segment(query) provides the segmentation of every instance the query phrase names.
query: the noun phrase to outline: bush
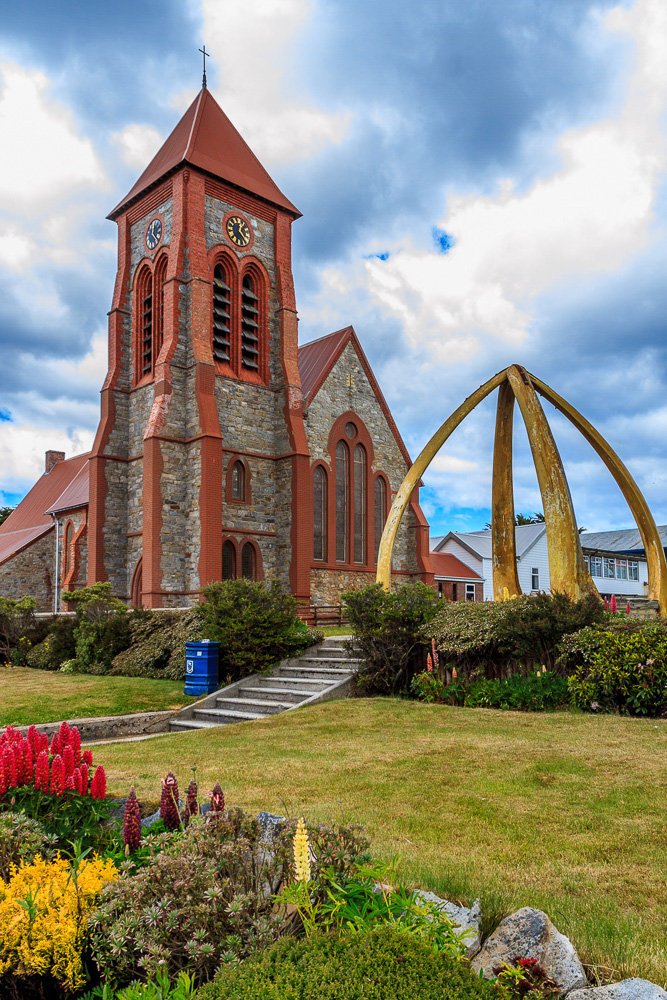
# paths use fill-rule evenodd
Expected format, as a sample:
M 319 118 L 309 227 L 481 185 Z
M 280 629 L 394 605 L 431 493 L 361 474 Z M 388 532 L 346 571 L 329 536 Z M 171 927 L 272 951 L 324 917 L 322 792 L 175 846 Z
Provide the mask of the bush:
M 11 865 L 18 866 L 23 863 L 32 861 L 36 853 L 46 860 L 52 858 L 56 850 L 56 837 L 49 835 L 37 821 L 27 816 L 24 811 L 0 814 L 0 878 L 7 882 L 11 875 Z
M 59 669 L 62 663 L 71 659 L 75 656 L 76 648 L 75 630 L 77 626 L 77 619 L 72 617 L 54 616 L 48 623 L 48 632 L 43 641 L 32 646 L 25 656 L 26 665 L 33 668 L 54 671 Z
M 34 598 L 28 597 L 23 597 L 18 601 L 0 596 L 0 663 L 7 662 L 15 662 L 12 653 L 18 649 L 20 662 L 22 662 L 21 657 L 26 651 L 20 647 L 22 642 L 30 644 L 28 633 L 34 630 L 36 621 L 34 610 L 36 602 Z
M 456 680 L 448 685 L 438 676 L 427 672 L 418 675 L 413 679 L 412 690 L 419 700 L 469 707 L 483 707 L 521 711 L 547 711 L 568 706 L 571 701 L 567 679 L 551 671 L 517 675 L 501 680 Z
M 316 997 L 320 1000 L 440 1000 L 491 1000 L 496 996 L 493 985 L 478 978 L 463 964 L 435 952 L 424 942 L 383 926 L 366 935 L 351 933 L 338 936 L 316 934 L 305 940 L 285 939 L 262 954 L 255 955 L 237 967 L 223 968 L 214 981 L 201 989 L 197 995 L 198 1000 L 282 1000 L 286 998 Z
M 408 691 L 413 675 L 424 666 L 427 646 L 426 630 L 437 612 L 437 600 L 433 590 L 421 583 L 406 584 L 388 593 L 379 583 L 343 593 L 342 598 L 355 638 L 348 646 L 363 662 L 356 676 L 357 691 L 363 694 L 394 694 Z
M 445 604 L 427 631 L 428 636 L 433 638 L 440 653 L 447 665 L 468 676 L 479 670 L 488 678 L 501 677 L 530 670 L 537 664 L 560 670 L 558 645 L 564 635 L 577 631 L 583 627 L 610 618 L 598 596 L 591 593 L 576 601 L 563 594 L 541 594 L 527 595 L 503 602 L 458 602 Z
M 110 675 L 138 676 L 161 679 L 180 680 L 185 677 L 185 643 L 197 641 L 204 636 L 206 625 L 199 606 L 183 612 L 171 611 L 152 612 L 144 609 L 132 612 L 129 616 L 129 647 L 116 655 L 113 660 Z
M 667 714 L 667 619 L 650 620 L 622 619 L 605 625 L 586 628 L 564 640 L 561 646 L 562 659 L 569 669 L 574 671 L 568 682 L 572 702 L 584 711 L 616 711 L 624 715 L 657 716 Z
M 129 646 L 130 636 L 129 616 L 126 606 L 118 599 L 113 597 L 110 583 L 104 582 L 72 592 L 63 592 L 62 597 L 63 601 L 74 606 L 76 614 L 76 624 L 73 632 L 76 643 L 75 651 L 79 670 L 86 673 L 101 674 L 108 673 L 111 668 L 113 658 Z
M 278 582 L 260 583 L 244 579 L 214 583 L 204 587 L 204 601 L 199 610 L 206 624 L 207 638 L 220 642 L 219 655 L 219 677 L 228 676 L 232 682 L 250 674 L 268 671 L 283 658 L 295 656 L 323 638 L 322 633 L 310 630 L 296 615 L 297 602 Z

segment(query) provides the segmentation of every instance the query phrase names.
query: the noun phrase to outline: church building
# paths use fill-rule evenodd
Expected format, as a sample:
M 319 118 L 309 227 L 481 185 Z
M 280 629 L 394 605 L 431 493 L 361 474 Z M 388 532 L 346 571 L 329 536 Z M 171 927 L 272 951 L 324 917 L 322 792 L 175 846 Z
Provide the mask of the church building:
M 391 501 L 410 465 L 410 458 L 352 326 L 298 347 L 296 306 L 291 264 L 291 227 L 301 214 L 276 186 L 205 86 L 139 179 L 108 217 L 118 225 L 118 269 L 109 320 L 109 364 L 101 395 L 101 418 L 91 453 L 66 460 L 61 452 L 48 451 L 44 475 L 0 528 L 0 595 L 36 597 L 39 611 L 61 606 L 61 592 L 108 579 L 115 594 L 134 606 L 179 608 L 197 602 L 206 583 L 233 578 L 278 579 L 304 604 L 338 604 L 342 590 L 374 581 L 379 541 Z M 433 581 L 427 525 L 415 491 L 399 531 L 392 562 L 395 581 Z

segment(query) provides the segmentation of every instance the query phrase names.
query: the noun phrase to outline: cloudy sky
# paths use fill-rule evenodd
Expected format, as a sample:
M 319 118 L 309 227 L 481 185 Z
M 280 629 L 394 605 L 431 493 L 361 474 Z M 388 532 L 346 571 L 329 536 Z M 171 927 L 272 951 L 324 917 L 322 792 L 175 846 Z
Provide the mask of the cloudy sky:
M 106 322 L 115 271 L 116 226 L 104 217 L 129 188 L 200 88 L 202 40 L 211 53 L 207 82 L 218 101 L 304 217 L 294 226 L 294 263 L 302 342 L 353 322 L 413 456 L 470 391 L 512 361 L 525 365 L 573 403 L 604 433 L 632 470 L 660 523 L 667 523 L 667 114 L 667 6 L 663 0 L 410 0 L 66 0 L 4 0 L 0 40 L 0 505 L 18 501 L 42 470 L 46 448 L 82 453 L 93 442 L 106 359 Z M 480 528 L 488 518 L 495 400 L 491 400 L 449 440 L 427 476 L 422 499 L 433 533 Z M 630 526 L 630 513 L 610 477 L 575 431 L 546 406 L 565 462 L 579 523 L 591 530 Z M 522 427 L 516 419 L 515 506 L 527 514 L 542 506 Z

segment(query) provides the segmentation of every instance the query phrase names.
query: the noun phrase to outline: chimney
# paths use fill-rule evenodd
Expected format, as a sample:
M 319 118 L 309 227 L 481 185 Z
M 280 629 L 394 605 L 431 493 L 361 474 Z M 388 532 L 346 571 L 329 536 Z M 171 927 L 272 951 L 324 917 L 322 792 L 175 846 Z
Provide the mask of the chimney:
M 45 452 L 45 473 L 49 473 L 58 463 L 65 460 L 65 452 L 50 450 Z

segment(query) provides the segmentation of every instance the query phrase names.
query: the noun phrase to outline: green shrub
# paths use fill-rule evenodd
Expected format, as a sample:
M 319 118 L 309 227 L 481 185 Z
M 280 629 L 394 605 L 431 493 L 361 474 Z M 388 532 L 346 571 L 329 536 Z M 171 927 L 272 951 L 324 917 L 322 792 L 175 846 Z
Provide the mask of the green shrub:
M 8 812 L 0 815 L 0 878 L 6 881 L 10 879 L 10 866 L 32 861 L 37 853 L 47 861 L 56 855 L 56 839 L 54 835 L 48 835 L 39 822 L 29 817 L 22 810 L 17 812 Z
M 442 659 L 468 677 L 478 670 L 488 678 L 501 677 L 532 669 L 534 665 L 545 665 L 551 669 L 559 669 L 559 644 L 564 635 L 577 631 L 583 627 L 610 618 L 598 596 L 591 594 L 576 601 L 565 595 L 540 593 L 502 602 L 457 602 L 444 604 L 425 634 L 434 639 Z
M 471 707 L 483 707 L 523 711 L 547 711 L 568 706 L 571 701 L 567 679 L 551 671 L 530 672 L 527 676 L 515 675 L 505 679 L 485 680 L 456 680 L 448 685 L 438 676 L 427 672 L 418 675 L 413 679 L 412 690 L 419 700 Z
M 168 611 L 152 612 L 144 609 L 129 614 L 129 647 L 115 656 L 110 671 L 112 675 L 134 676 L 180 680 L 185 677 L 185 643 L 197 641 L 205 634 L 206 625 L 199 606 L 185 611 Z
M 61 664 L 75 656 L 76 646 L 75 630 L 77 626 L 77 621 L 75 617 L 53 616 L 49 621 L 47 634 L 42 642 L 32 646 L 26 655 L 25 661 L 28 666 L 38 669 L 54 671 L 60 669 Z
M 0 596 L 0 663 L 13 661 L 17 665 L 23 662 L 21 658 L 26 652 L 33 640 L 29 633 L 34 631 L 36 623 L 34 610 L 36 602 L 34 598 L 28 597 L 22 597 L 19 601 Z M 20 652 L 18 661 L 12 654 L 16 651 Z
M 667 619 L 650 620 L 622 619 L 603 626 L 595 626 L 581 630 L 561 644 L 562 657 L 568 668 L 574 670 L 568 681 L 572 703 L 586 711 L 616 711 L 626 715 L 659 716 L 667 713 Z
M 229 677 L 232 681 L 251 674 L 270 670 L 272 666 L 284 658 L 298 655 L 311 645 L 322 640 L 324 634 L 309 629 L 296 615 L 297 601 L 276 581 L 261 583 L 243 579 L 214 583 L 204 587 L 204 601 L 199 609 L 206 625 L 207 638 L 220 642 L 219 655 L 219 677 Z
M 436 614 L 438 607 L 434 591 L 420 582 L 401 586 L 388 593 L 379 583 L 343 593 L 342 598 L 355 639 L 347 646 L 364 660 L 356 677 L 357 690 L 364 695 L 407 692 L 413 675 L 425 665 L 427 642 L 425 630 Z
M 341 936 L 315 934 L 305 940 L 285 939 L 264 952 L 253 956 L 239 966 L 223 968 L 214 981 L 198 991 L 196 1000 L 299 1000 L 312 997 L 318 1000 L 449 1000 L 492 1000 L 495 994 L 493 985 L 478 978 L 463 964 L 436 952 L 422 941 L 383 926 L 366 935 L 348 933 Z
M 75 651 L 79 671 L 87 673 L 98 674 L 109 673 L 114 657 L 128 647 L 130 639 L 129 616 L 126 606 L 118 599 L 113 597 L 111 583 L 103 582 L 71 592 L 63 592 L 62 597 L 63 601 L 73 606 L 76 613 L 76 622 L 73 632 L 76 644 Z

